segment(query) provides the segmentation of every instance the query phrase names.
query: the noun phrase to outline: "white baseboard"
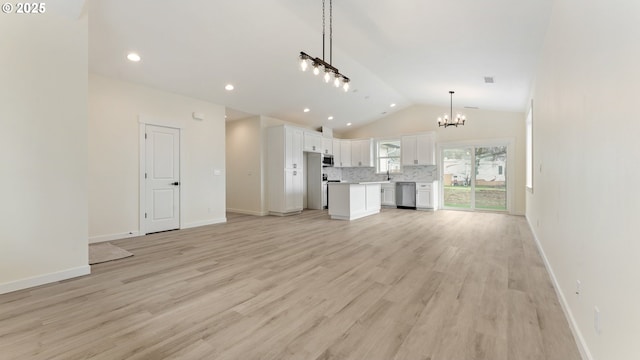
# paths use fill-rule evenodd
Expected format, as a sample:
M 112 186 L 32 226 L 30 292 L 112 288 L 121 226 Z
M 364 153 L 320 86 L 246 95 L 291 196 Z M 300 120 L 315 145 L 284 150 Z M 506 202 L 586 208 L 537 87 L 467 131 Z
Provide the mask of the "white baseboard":
M 210 220 L 200 221 L 189 223 L 184 224 L 181 228 L 181 229 L 185 229 L 198 227 L 202 226 L 218 224 L 222 223 L 226 223 L 227 221 L 226 217 L 222 218 L 214 219 Z
M 38 286 L 81 276 L 87 275 L 91 273 L 91 267 L 88 265 L 78 267 L 52 273 L 35 276 L 2 284 L 0 284 L 0 294 L 2 294 Z
M 547 257 L 535 231 L 528 217 L 525 216 L 526 219 L 535 241 L 539 252 L 543 260 L 547 270 L 550 275 L 554 288 L 566 317 L 568 321 L 579 351 L 583 360 L 594 360 L 589 349 L 573 315 L 570 309 L 567 301 L 556 277 L 552 267 Z
M 226 210 L 227 212 L 243 214 L 247 215 L 262 216 L 266 216 L 268 215 L 268 211 L 263 211 L 265 212 L 247 210 L 231 208 L 227 208 Z
M 122 239 L 134 237 L 139 236 L 139 232 L 137 231 L 132 231 L 130 232 L 117 234 L 105 235 L 101 235 L 89 237 L 89 242 L 90 244 L 95 243 L 104 242 Z

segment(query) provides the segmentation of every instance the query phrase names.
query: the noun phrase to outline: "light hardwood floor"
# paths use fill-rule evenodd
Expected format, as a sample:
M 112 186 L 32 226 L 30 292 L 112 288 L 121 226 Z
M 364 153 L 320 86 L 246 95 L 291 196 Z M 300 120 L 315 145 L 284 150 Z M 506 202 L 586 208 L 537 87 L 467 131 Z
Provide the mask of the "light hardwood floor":
M 312 359 L 512 360 L 580 360 L 576 345 L 524 218 L 499 214 L 441 211 L 435 212 L 383 209 L 382 214 L 350 222 L 329 220 L 325 211 L 307 211 L 296 217 L 258 217 L 230 214 L 227 224 L 156 234 L 113 242 L 136 255 L 126 259 L 92 266 L 92 275 L 0 296 L 0 358 L 5 359 Z

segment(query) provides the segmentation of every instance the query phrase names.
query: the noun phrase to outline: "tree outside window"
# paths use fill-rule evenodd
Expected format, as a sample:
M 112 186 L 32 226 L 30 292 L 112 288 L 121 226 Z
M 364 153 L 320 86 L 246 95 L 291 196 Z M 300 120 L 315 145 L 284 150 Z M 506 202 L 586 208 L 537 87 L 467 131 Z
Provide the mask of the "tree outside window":
M 388 170 L 390 174 L 402 172 L 401 163 L 401 143 L 400 139 L 394 139 L 390 140 L 377 140 L 377 173 L 386 173 Z

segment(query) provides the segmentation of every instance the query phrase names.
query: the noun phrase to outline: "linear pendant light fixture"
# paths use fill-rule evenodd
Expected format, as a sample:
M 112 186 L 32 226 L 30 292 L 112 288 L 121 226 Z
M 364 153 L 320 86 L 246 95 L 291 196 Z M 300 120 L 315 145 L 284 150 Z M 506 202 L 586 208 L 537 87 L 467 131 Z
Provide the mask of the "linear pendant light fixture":
M 325 71 L 323 78 L 326 83 L 330 83 L 333 78 L 333 85 L 337 88 L 342 87 L 346 93 L 349 89 L 349 85 L 350 79 L 344 75 L 340 73 L 338 69 L 332 65 L 332 0 L 329 0 L 329 62 L 325 62 L 325 16 L 326 12 L 325 7 L 325 0 L 322 0 L 322 9 L 323 13 L 322 17 L 323 21 L 322 44 L 323 51 L 322 58 L 312 57 L 301 50 L 299 57 L 300 61 L 300 67 L 302 71 L 306 71 L 310 65 L 313 67 L 313 75 L 319 75 L 321 71 Z
M 449 91 L 451 99 L 450 106 L 450 112 L 451 118 L 448 114 L 444 114 L 444 119 L 440 116 L 437 120 L 439 128 L 440 127 L 444 126 L 445 128 L 449 126 L 453 126 L 457 127 L 460 125 L 464 125 L 466 120 L 466 115 L 457 114 L 456 119 L 453 118 L 452 105 L 452 97 L 455 91 Z

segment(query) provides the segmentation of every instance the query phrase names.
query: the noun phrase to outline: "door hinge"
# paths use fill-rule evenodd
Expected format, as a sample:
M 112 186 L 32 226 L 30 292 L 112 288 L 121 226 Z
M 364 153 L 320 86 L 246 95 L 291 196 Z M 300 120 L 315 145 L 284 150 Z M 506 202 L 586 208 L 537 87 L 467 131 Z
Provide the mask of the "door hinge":
M 145 220 L 147 217 L 147 213 L 145 211 Z
M 145 179 L 147 179 L 147 173 L 145 173 Z
M 145 133 L 145 139 L 147 139 L 147 133 Z

